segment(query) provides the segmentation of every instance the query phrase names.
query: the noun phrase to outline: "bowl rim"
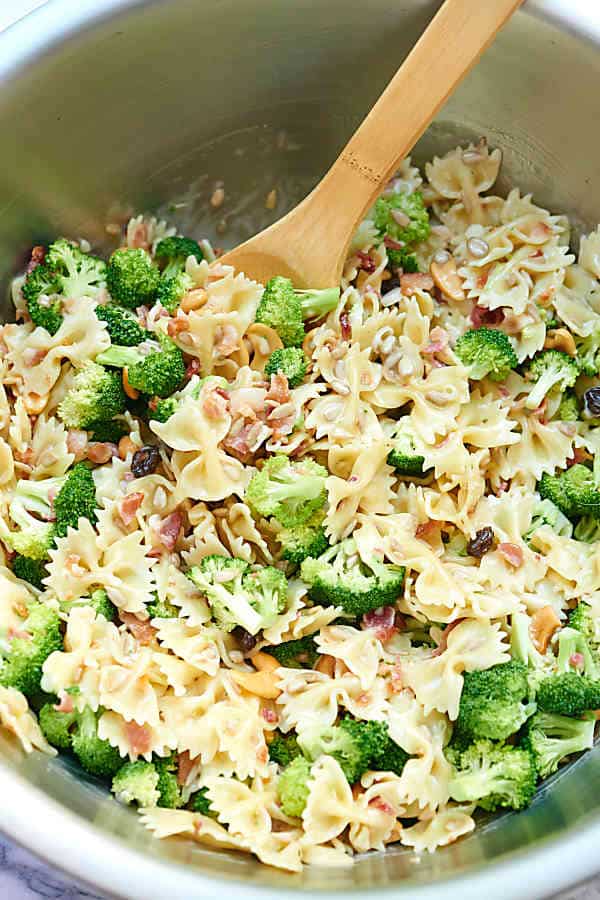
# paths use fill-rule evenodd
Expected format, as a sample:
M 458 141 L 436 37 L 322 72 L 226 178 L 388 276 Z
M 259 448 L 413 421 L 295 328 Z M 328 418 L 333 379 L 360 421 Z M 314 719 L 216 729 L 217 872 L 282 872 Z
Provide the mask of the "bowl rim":
M 278 900 L 297 900 L 309 892 L 301 887 L 253 886 L 236 879 L 226 880 L 180 863 L 154 857 L 130 847 L 71 812 L 0 760 L 0 795 L 3 799 L 1 830 L 7 836 L 53 866 L 94 887 L 129 900 L 208 900 L 229 883 L 244 900 L 262 900 L 276 896 Z M 440 900 L 452 891 L 463 900 L 503 899 L 508 893 L 517 900 L 536 900 L 590 878 L 600 870 L 597 847 L 600 824 L 600 811 L 583 824 L 575 824 L 564 835 L 544 840 L 534 850 L 522 849 L 468 872 L 426 884 L 404 881 L 413 900 Z M 0 33 L 0 84 L 16 78 L 35 60 L 52 51 L 52 47 L 71 36 L 86 31 L 116 13 L 161 3 L 169 0 L 48 0 Z M 551 21 L 579 37 L 600 46 L 600 17 L 595 16 L 588 0 L 526 0 L 524 12 Z M 399 896 L 405 892 L 400 884 L 373 889 L 381 897 Z M 310 893 L 321 900 L 339 900 L 339 892 L 310 889 Z M 564 860 L 577 860 L 576 878 L 571 866 Z M 364 889 L 358 888 L 349 892 L 358 898 Z M 132 885 L 132 872 L 140 873 Z

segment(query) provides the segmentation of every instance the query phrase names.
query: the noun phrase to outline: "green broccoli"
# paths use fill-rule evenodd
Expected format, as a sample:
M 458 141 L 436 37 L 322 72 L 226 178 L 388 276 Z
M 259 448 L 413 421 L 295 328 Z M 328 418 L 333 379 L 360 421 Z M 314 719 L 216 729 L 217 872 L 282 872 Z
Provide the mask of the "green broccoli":
M 246 501 L 255 512 L 264 517 L 274 517 L 284 526 L 296 526 L 307 522 L 326 502 L 326 486 L 327 470 L 309 457 L 293 462 L 283 455 L 275 455 L 268 458 L 262 469 L 253 476 L 246 491 Z
M 323 510 L 318 510 L 310 519 L 300 525 L 284 528 L 278 531 L 276 536 L 281 546 L 281 557 L 294 565 L 298 565 L 309 556 L 316 557 L 320 556 L 329 546 L 323 525 L 324 515 Z
M 395 271 L 400 270 L 404 273 L 415 273 L 419 272 L 419 266 L 416 254 L 408 252 L 404 249 L 400 250 L 396 249 L 386 248 L 389 267 Z
M 503 740 L 518 731 L 535 710 L 535 704 L 528 700 L 530 692 L 527 667 L 521 662 L 514 660 L 510 662 L 498 664 L 486 670 L 477 670 L 465 673 L 456 727 L 458 732 L 474 740 L 485 738 L 493 740 Z
M 340 722 L 340 727 L 354 738 L 363 749 L 364 755 L 368 757 L 368 768 L 377 771 L 388 771 L 398 775 L 401 775 L 409 756 L 389 735 L 388 723 L 384 722 L 356 720 L 349 716 L 345 716 Z
M 183 272 L 177 272 L 176 274 L 168 275 L 163 274 L 160 279 L 157 292 L 156 299 L 171 315 L 175 313 L 185 295 L 193 289 L 194 283 L 190 276 Z
M 285 735 L 280 732 L 275 732 L 268 746 L 270 760 L 285 768 L 293 760 L 302 754 L 296 735 L 292 733 Z
M 558 647 L 557 668 L 560 673 L 569 673 L 575 668 L 591 679 L 596 679 L 600 677 L 600 666 L 597 659 L 597 654 L 593 653 L 582 631 L 576 628 L 566 626 L 561 629 L 558 638 Z
M 153 346 L 148 344 L 148 353 L 143 353 L 137 348 L 113 345 L 96 357 L 96 362 L 102 365 L 120 368 L 127 367 L 128 383 L 143 394 L 165 398 L 177 391 L 184 379 L 186 370 L 182 352 L 171 339 L 164 335 L 158 334 L 158 343 Z
M 381 197 L 375 202 L 374 223 L 381 236 L 387 235 L 395 241 L 408 245 L 426 240 L 430 232 L 429 216 L 420 192 L 409 193 L 394 193 L 387 197 Z
M 132 312 L 120 306 L 113 304 L 97 306 L 95 311 L 98 319 L 105 322 L 110 339 L 113 344 L 130 347 L 136 346 L 146 340 L 150 335 L 140 324 Z
M 22 293 L 25 300 L 29 314 L 34 325 L 44 328 L 50 335 L 54 336 L 61 326 L 63 317 L 61 311 L 62 306 L 60 297 L 55 296 L 60 293 L 61 286 L 57 275 L 50 270 L 46 265 L 38 265 L 28 274 L 22 287 Z
M 205 257 L 200 246 L 195 240 L 186 237 L 172 236 L 160 240 L 155 247 L 154 257 L 163 270 L 163 276 L 167 278 L 176 275 L 184 270 L 188 257 L 192 256 L 199 262 Z
M 550 526 L 555 533 L 561 536 L 571 537 L 573 530 L 573 526 L 570 521 L 550 499 L 546 498 L 536 503 L 532 511 L 532 518 L 530 526 L 523 536 L 524 540 L 529 541 L 537 529 L 545 525 Z
M 573 531 L 573 539 L 587 543 L 593 543 L 600 540 L 600 521 L 591 517 L 584 516 L 578 520 Z
M 302 349 L 297 347 L 287 347 L 282 349 L 276 349 L 270 356 L 265 366 L 265 374 L 268 378 L 277 373 L 281 373 L 286 376 L 290 388 L 294 388 L 302 383 L 306 374 L 307 366 L 306 358 Z
M 594 615 L 592 608 L 589 604 L 582 600 L 580 600 L 577 606 L 570 613 L 568 622 L 569 628 L 579 632 L 583 637 L 596 662 L 600 665 L 600 623 Z
M 118 418 L 105 421 L 95 422 L 86 429 L 89 433 L 89 440 L 95 442 L 105 442 L 118 444 L 121 438 L 130 434 L 130 427 L 125 420 Z
M 581 409 L 580 401 L 574 391 L 567 390 L 562 394 L 559 406 L 555 414 L 554 419 L 562 421 L 578 421 L 580 417 Z
M 200 378 L 197 376 L 192 376 L 182 389 L 165 399 L 161 399 L 153 402 L 152 409 L 149 414 L 150 420 L 165 422 L 170 418 L 184 400 L 188 397 L 198 398 L 205 383 L 210 381 L 216 386 L 226 389 L 229 385 L 225 378 L 218 376 L 211 375 Z
M 447 749 L 446 753 L 454 768 L 449 785 L 450 797 L 458 802 L 475 802 L 485 810 L 493 811 L 502 806 L 518 810 L 529 805 L 535 793 L 536 781 L 536 770 L 532 754 L 527 750 L 493 742 L 489 740 L 478 740 L 464 749 Z
M 10 504 L 9 509 L 10 518 L 18 527 L 19 531 L 7 531 L 3 533 L 2 537 L 5 544 L 16 553 L 33 560 L 43 560 L 48 558 L 49 551 L 54 545 L 56 533 L 54 524 L 47 521 L 42 521 L 31 514 L 25 505 L 27 501 L 16 493 Z M 17 484 L 23 486 L 29 483 L 25 479 Z M 46 513 L 50 514 L 50 504 Z
M 30 603 L 17 633 L 5 632 L 0 638 L 0 685 L 15 688 L 27 696 L 37 693 L 40 689 L 43 663 L 52 652 L 63 649 L 63 641 L 60 629 L 60 620 L 56 611 L 39 602 Z
M 115 621 L 117 613 L 117 607 L 111 602 L 105 589 L 99 588 L 92 591 L 90 595 L 67 601 L 65 600 L 60 601 L 61 612 L 69 613 L 75 607 L 79 607 L 86 606 L 92 608 L 96 616 L 102 615 L 109 623 Z
M 473 380 L 480 380 L 486 377 L 494 381 L 501 381 L 505 379 L 511 370 L 517 365 L 518 361 L 509 339 L 505 333 L 498 330 L 482 327 L 465 332 L 457 341 L 454 349 L 457 356 L 469 372 L 469 378 Z
M 578 463 L 556 475 L 544 474 L 538 484 L 538 492 L 542 498 L 551 500 L 567 517 L 588 516 L 594 519 L 600 519 L 600 492 L 596 487 L 592 471 L 582 464 Z
M 355 784 L 368 769 L 391 771 L 400 775 L 409 756 L 389 736 L 387 723 L 382 722 L 357 720 L 345 715 L 338 725 L 323 728 L 319 727 L 306 729 L 298 738 L 298 744 L 306 757 L 313 762 L 323 755 L 328 755 L 336 759 L 350 784 Z
M 106 264 L 102 259 L 83 252 L 78 246 L 64 239 L 59 239 L 50 245 L 44 263 L 56 274 L 60 288 L 60 293 L 66 298 L 79 298 L 84 296 L 94 298 L 105 287 L 106 273 Z
M 47 577 L 48 573 L 45 561 L 21 555 L 16 555 L 12 561 L 12 569 L 15 576 L 27 582 L 39 590 L 44 590 L 43 580 Z
M 180 787 L 177 776 L 177 763 L 174 756 L 164 758 L 154 757 L 154 764 L 158 773 L 158 780 L 157 787 L 160 796 L 157 805 L 160 807 L 174 809 L 180 808 L 184 803 Z
M 284 610 L 287 600 L 287 582 L 282 572 L 274 567 L 251 567 L 243 560 L 216 555 L 206 556 L 200 564 L 189 570 L 187 575 L 192 581 L 207 597 L 213 616 L 223 630 L 231 631 L 238 625 L 253 635 L 272 624 L 277 615 Z
M 390 437 L 393 445 L 388 455 L 387 460 L 388 465 L 394 467 L 399 474 L 404 476 L 422 478 L 428 473 L 424 470 L 425 459 L 421 452 L 423 445 L 419 446 L 419 442 L 411 425 L 410 419 L 408 416 L 399 419 Z
M 323 317 L 337 306 L 340 294 L 339 288 L 332 288 L 317 290 L 296 291 L 290 279 L 280 276 L 275 276 L 268 281 L 256 312 L 256 321 L 274 329 L 281 339 L 285 347 L 301 346 L 305 336 L 304 320 Z
M 72 729 L 74 728 L 78 714 L 76 710 L 69 712 L 65 712 L 59 711 L 55 705 L 51 703 L 46 703 L 41 708 L 38 715 L 38 719 L 41 730 L 48 742 L 53 746 L 60 750 L 67 751 L 71 749 L 72 741 Z
M 278 660 L 281 665 L 288 668 L 312 668 L 318 657 L 318 653 L 313 635 L 307 635 L 299 639 L 284 642 L 278 645 L 274 645 L 267 648 L 267 652 Z
M 540 683 L 536 698 L 539 709 L 545 712 L 577 717 L 587 711 L 600 709 L 600 681 L 590 679 L 573 671 L 547 678 Z
M 112 778 L 121 767 L 123 762 L 118 750 L 107 741 L 99 738 L 97 726 L 102 709 L 96 713 L 87 706 L 77 717 L 75 728 L 72 735 L 72 749 L 84 769 L 91 774 L 99 777 Z
M 309 586 L 308 594 L 314 602 L 341 607 L 345 613 L 355 617 L 386 605 L 393 605 L 401 594 L 405 571 L 404 567 L 384 563 L 373 557 L 367 565 L 359 557 L 355 542 L 351 537 L 330 548 L 317 559 L 310 557 L 303 561 L 301 568 L 301 577 Z
M 128 762 L 121 766 L 113 777 L 111 789 L 119 801 L 125 804 L 135 803 L 141 807 L 147 808 L 157 806 L 160 798 L 160 793 L 158 789 L 159 773 L 153 763 L 138 759 L 132 762 Z
M 53 504 L 50 498 L 60 490 L 65 482 L 67 476 L 57 476 L 39 480 L 22 479 L 17 482 L 9 510 L 11 518 L 18 524 L 23 521 L 25 527 L 29 521 L 28 527 L 40 527 L 45 523 L 33 518 L 26 519 L 27 513 L 32 513 L 41 518 L 47 524 L 53 516 Z
M 535 355 L 531 361 L 526 371 L 526 378 L 536 383 L 526 399 L 526 408 L 533 410 L 539 407 L 549 392 L 562 392 L 573 386 L 579 374 L 579 368 L 576 360 L 564 352 L 556 350 L 543 350 Z
M 576 348 L 577 355 L 576 358 L 578 366 L 582 374 L 589 376 L 594 376 L 600 374 L 600 328 L 596 327 L 592 330 L 590 335 L 578 340 Z
M 120 374 L 110 371 L 91 361 L 87 361 L 75 375 L 73 385 L 58 406 L 58 416 L 68 428 L 85 429 L 92 427 L 96 423 L 105 422 L 125 411 L 125 395 Z
M 80 517 L 88 519 L 94 525 L 97 520 L 95 511 L 97 507 L 96 490 L 91 469 L 81 462 L 76 464 L 68 473 L 54 501 L 54 510 L 56 517 L 56 534 L 62 537 L 66 536 L 68 527 L 77 528 Z
M 217 815 L 211 806 L 210 801 L 207 795 L 208 791 L 208 787 L 201 787 L 198 791 L 191 795 L 188 804 L 188 808 L 189 810 L 211 818 L 216 818 Z
M 277 785 L 277 794 L 282 809 L 285 815 L 293 817 L 300 817 L 305 809 L 309 793 L 308 781 L 312 765 L 309 761 L 302 756 L 298 756 L 285 767 L 280 776 Z
M 538 712 L 527 722 L 526 733 L 521 745 L 532 754 L 538 774 L 541 778 L 545 778 L 557 770 L 560 763 L 568 756 L 592 748 L 594 740 L 595 719 L 591 716 L 584 720 L 545 712 Z
M 129 249 L 123 248 L 115 251 L 109 261 L 106 273 L 106 284 L 112 298 L 117 303 L 130 309 L 134 309 L 142 305 L 150 305 L 154 302 L 159 283 L 160 273 L 158 268 L 144 249 Z
M 180 609 L 168 601 L 159 599 L 157 594 L 155 596 L 155 600 L 145 606 L 150 619 L 157 618 L 178 618 L 180 613 Z

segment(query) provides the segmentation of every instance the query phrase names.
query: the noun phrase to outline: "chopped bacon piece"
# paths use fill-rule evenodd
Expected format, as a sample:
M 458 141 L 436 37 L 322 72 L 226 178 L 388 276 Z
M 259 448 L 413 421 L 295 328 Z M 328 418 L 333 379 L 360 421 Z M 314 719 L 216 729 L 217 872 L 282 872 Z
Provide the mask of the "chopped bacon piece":
M 281 372 L 277 372 L 271 376 L 271 378 L 269 390 L 266 396 L 266 400 L 272 400 L 279 404 L 287 403 L 290 399 L 290 394 L 287 377 Z
M 386 235 L 384 239 L 384 245 L 389 249 L 397 250 L 401 250 L 405 249 L 405 244 L 397 241 L 390 237 Z
M 582 669 L 584 665 L 585 660 L 583 654 L 576 652 L 569 657 L 569 665 L 573 667 L 573 668 Z
M 224 417 L 227 412 L 229 405 L 229 394 L 218 387 L 204 393 L 202 405 L 203 411 L 208 419 L 216 420 Z
M 433 535 L 433 533 L 441 527 L 441 522 L 434 520 L 427 520 L 427 521 L 418 525 L 415 531 L 415 537 L 426 540 Z
M 183 524 L 183 516 L 181 512 L 175 511 L 162 520 L 158 531 L 160 543 L 169 551 L 174 550 L 178 538 Z
M 432 355 L 441 351 L 447 348 L 449 339 L 447 332 L 442 327 L 437 326 L 432 329 L 430 336 L 430 342 L 421 352 L 426 355 Z
M 343 310 L 340 314 L 339 319 L 342 339 L 346 341 L 350 341 L 352 337 L 352 328 L 349 316 L 347 311 Z
M 54 705 L 54 709 L 59 712 L 64 713 L 70 713 L 74 711 L 74 707 L 73 700 L 71 695 L 63 691 L 59 696 L 59 703 Z
M 449 624 L 443 629 L 439 644 L 432 654 L 435 657 L 439 656 L 446 651 L 448 638 L 453 629 L 465 619 L 460 618 Z
M 374 272 L 376 268 L 376 264 L 372 257 L 369 254 L 362 251 L 358 251 L 356 255 L 359 261 L 359 268 L 366 272 L 370 274 Z
M 429 274 L 423 273 L 405 273 L 400 276 L 400 287 L 403 294 L 409 295 L 413 294 L 418 290 L 422 290 L 429 291 L 433 289 L 434 283 L 432 278 Z
M 184 785 L 186 782 L 189 775 L 196 763 L 196 757 L 192 758 L 188 750 L 177 754 L 177 781 L 179 785 Z
M 392 693 L 400 693 L 404 688 L 404 674 L 400 663 L 395 663 L 390 671 L 390 689 Z
M 47 354 L 47 350 L 43 349 L 38 349 L 28 348 L 22 353 L 23 361 L 28 368 L 36 366 L 44 359 Z
M 503 542 L 498 545 L 498 552 L 509 564 L 515 568 L 519 568 L 523 563 L 523 551 L 518 545 L 506 542 Z
M 394 810 L 392 806 L 380 796 L 376 796 L 369 800 L 368 806 L 376 808 L 387 815 L 392 816 L 394 815 Z
M 582 447 L 574 448 L 573 447 L 572 456 L 566 460 L 566 464 L 569 468 L 575 464 L 584 463 L 589 460 L 593 458 L 586 449 Z
M 262 717 L 267 723 L 272 724 L 277 723 L 278 719 L 277 713 L 273 710 L 267 708 L 263 708 L 261 712 Z
M 361 623 L 361 627 L 365 630 L 370 629 L 374 630 L 376 637 L 380 640 L 384 642 L 390 639 L 396 630 L 395 613 L 395 608 L 391 606 L 385 606 L 370 611 L 363 615 Z
M 500 324 L 503 320 L 504 316 L 502 309 L 491 310 L 475 305 L 471 311 L 470 316 L 471 323 L 475 328 L 479 328 L 483 326 L 492 326 Z
M 128 237 L 128 247 L 135 249 L 140 249 L 149 250 L 148 231 L 146 223 L 142 222 L 136 225 Z
M 74 454 L 76 462 L 85 458 L 88 441 L 88 436 L 86 431 L 82 430 L 68 430 L 66 442 L 68 451 Z
M 152 745 L 152 735 L 150 727 L 146 725 L 140 725 L 133 721 L 126 723 L 124 727 L 125 734 L 130 746 L 131 752 L 136 755 L 149 753 Z
M 185 374 L 185 379 L 189 380 L 195 375 L 200 373 L 201 368 L 199 359 L 195 357 L 192 357 L 187 364 Z
M 170 338 L 176 338 L 180 333 L 189 331 L 189 322 L 185 317 L 181 316 L 182 317 L 171 318 L 167 326 L 167 332 Z
M 28 274 L 45 261 L 46 251 L 45 246 L 37 245 L 32 248 L 31 252 L 30 259 L 27 265 L 26 272 Z
M 120 611 L 119 616 L 121 622 L 127 626 L 133 635 L 140 644 L 147 645 L 151 643 L 156 633 L 156 629 L 151 625 L 149 620 L 141 620 L 131 613 Z
M 144 500 L 144 494 L 141 492 L 134 492 L 127 495 L 120 503 L 118 507 L 119 515 L 125 525 L 128 526 L 134 521 L 137 512 Z

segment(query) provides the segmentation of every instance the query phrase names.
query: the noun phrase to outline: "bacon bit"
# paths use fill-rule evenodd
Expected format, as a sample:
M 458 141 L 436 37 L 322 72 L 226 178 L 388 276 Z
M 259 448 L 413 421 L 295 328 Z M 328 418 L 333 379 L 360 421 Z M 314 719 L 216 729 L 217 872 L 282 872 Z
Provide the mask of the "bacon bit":
M 537 222 L 531 229 L 529 233 L 529 237 L 534 240 L 544 240 L 552 234 L 552 229 L 546 224 L 542 222 Z
M 227 413 L 229 405 L 229 395 L 219 387 L 208 391 L 205 391 L 203 395 L 202 407 L 203 411 L 207 418 L 213 420 L 222 419 Z
M 161 544 L 169 551 L 173 551 L 177 542 L 183 523 L 183 516 L 181 512 L 175 511 L 162 520 L 158 533 Z
M 584 665 L 585 660 L 583 654 L 576 652 L 569 657 L 569 665 L 577 669 L 582 669 Z
M 430 336 L 430 343 L 421 352 L 427 355 L 432 355 L 446 349 L 449 340 L 447 332 L 442 328 L 437 326 L 432 329 Z
M 576 464 L 580 463 L 584 463 L 594 458 L 586 449 L 582 447 L 573 448 L 572 456 L 566 460 L 566 464 L 568 468 Z
M 136 513 L 143 502 L 144 498 L 144 494 L 141 492 L 134 492 L 127 495 L 120 503 L 118 507 L 118 513 L 125 526 L 129 526 L 133 522 L 136 517 Z
M 363 251 L 358 251 L 356 255 L 359 261 L 359 268 L 369 274 L 373 273 L 376 269 L 376 264 L 372 257 L 368 254 Z
M 368 805 L 379 810 L 383 813 L 390 816 L 394 816 L 394 810 L 392 806 L 380 796 L 375 796 L 369 801 Z
M 47 351 L 42 349 L 27 348 L 22 355 L 23 361 L 28 368 L 36 366 L 45 358 Z
M 15 460 L 26 465 L 30 465 L 32 462 L 34 453 L 32 447 L 28 447 L 21 451 L 16 450 L 12 452 Z
M 30 640 L 32 637 L 32 635 L 25 631 L 19 629 L 12 626 L 7 627 L 7 636 L 9 640 L 19 639 L 24 640 Z
M 561 622 L 552 606 L 547 605 L 535 612 L 531 618 L 530 629 L 530 633 L 532 641 L 535 647 L 540 653 L 545 654 L 553 634 L 561 627 Z
M 72 696 L 65 692 L 61 692 L 59 696 L 59 703 L 54 705 L 54 709 L 58 712 L 65 713 L 70 713 L 74 711 L 74 706 Z
M 87 447 L 87 459 L 96 464 L 103 464 L 109 461 L 114 456 L 118 456 L 118 446 L 115 444 L 107 442 L 90 442 Z
M 68 430 L 66 441 L 68 451 L 74 455 L 76 461 L 80 461 L 86 457 L 86 451 L 88 440 L 87 432 L 82 430 Z
M 400 663 L 395 663 L 390 670 L 390 679 L 389 688 L 392 693 L 401 693 L 404 689 L 404 674 Z
M 376 636 L 380 641 L 384 642 L 390 639 L 396 631 L 395 612 L 394 606 L 385 606 L 370 611 L 363 615 L 361 622 L 361 628 L 364 630 L 374 630 Z
M 223 448 L 229 453 L 244 462 L 246 462 L 250 454 L 250 437 L 255 427 L 255 423 L 251 422 L 246 424 L 234 435 L 227 436 L 222 443 Z
M 474 305 L 470 314 L 470 320 L 475 328 L 479 328 L 483 326 L 491 326 L 500 324 L 504 318 L 504 314 L 502 309 L 491 310 Z
M 141 620 L 131 613 L 120 611 L 119 616 L 122 623 L 126 625 L 139 643 L 143 645 L 148 645 L 152 643 L 156 633 L 156 629 L 151 625 L 149 620 Z
M 265 399 L 274 401 L 278 404 L 286 403 L 290 400 L 291 396 L 289 389 L 287 377 L 281 372 L 274 373 L 276 374 L 271 375 L 270 386 Z
M 459 624 L 464 621 L 464 618 L 459 618 L 445 626 L 442 632 L 440 642 L 436 649 L 433 651 L 432 656 L 437 657 L 446 651 L 448 638 L 450 634 L 457 626 Z
M 170 338 L 176 338 L 180 333 L 189 331 L 189 321 L 185 318 L 179 316 L 175 318 L 171 318 L 167 325 L 167 332 Z
M 432 536 L 434 532 L 440 528 L 442 523 L 438 521 L 430 520 L 418 525 L 415 530 L 415 538 L 427 540 Z
M 507 491 L 509 487 L 509 482 L 504 480 L 501 480 L 495 493 L 497 497 L 498 496 L 499 496 Z
M 27 275 L 44 262 L 46 255 L 46 248 L 40 245 L 37 245 L 32 248 L 30 258 L 26 268 Z
M 195 375 L 200 373 L 201 368 L 199 359 L 193 356 L 187 364 L 185 374 L 185 380 L 188 381 Z
M 259 764 L 264 765 L 268 762 L 269 758 L 269 754 L 268 750 L 266 746 L 261 746 L 258 750 L 256 754 L 256 759 Z
M 140 725 L 133 721 L 125 723 L 124 729 L 125 735 L 129 743 L 132 754 L 145 754 L 150 751 L 152 744 L 152 735 L 150 727 L 146 725 Z
M 429 274 L 423 273 L 407 273 L 400 276 L 400 288 L 402 293 L 408 296 L 413 295 L 417 290 L 432 291 L 434 284 L 433 279 Z
M 386 235 L 384 239 L 384 244 L 387 249 L 399 250 L 403 250 L 405 248 L 405 244 L 397 241 L 390 237 Z
M 143 222 L 136 225 L 128 241 L 128 247 L 135 249 L 143 249 L 147 251 L 149 250 L 149 246 L 147 225 Z
M 343 310 L 340 314 L 339 319 L 342 339 L 346 341 L 350 341 L 352 337 L 352 328 L 349 316 L 347 311 Z
M 229 356 L 238 349 L 240 342 L 236 329 L 231 325 L 224 325 L 218 327 L 215 332 L 214 348 L 219 356 L 224 357 Z
M 519 568 L 523 563 L 523 553 L 522 548 L 515 544 L 506 542 L 498 543 L 498 552 L 509 564 L 515 568 Z
M 261 712 L 262 717 L 267 723 L 272 724 L 276 724 L 278 721 L 278 717 L 276 712 L 272 710 L 267 708 L 263 708 Z
M 192 758 L 188 750 L 177 754 L 177 781 L 180 786 L 185 784 L 190 773 L 195 766 L 197 757 Z

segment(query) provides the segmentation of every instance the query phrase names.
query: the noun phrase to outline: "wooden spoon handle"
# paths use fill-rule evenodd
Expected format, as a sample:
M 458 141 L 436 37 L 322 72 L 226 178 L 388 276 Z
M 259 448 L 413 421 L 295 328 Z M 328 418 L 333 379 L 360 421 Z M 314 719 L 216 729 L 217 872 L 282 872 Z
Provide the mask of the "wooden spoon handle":
M 362 218 L 406 154 L 410 151 L 459 82 L 472 67 L 522 0 L 446 0 L 387 87 L 317 188 L 297 209 L 304 219 L 302 229 L 306 235 L 317 232 L 330 234 L 329 247 L 333 246 L 336 239 L 341 240 L 340 255 L 344 257 L 351 237 Z M 329 220 L 324 232 L 323 217 Z

